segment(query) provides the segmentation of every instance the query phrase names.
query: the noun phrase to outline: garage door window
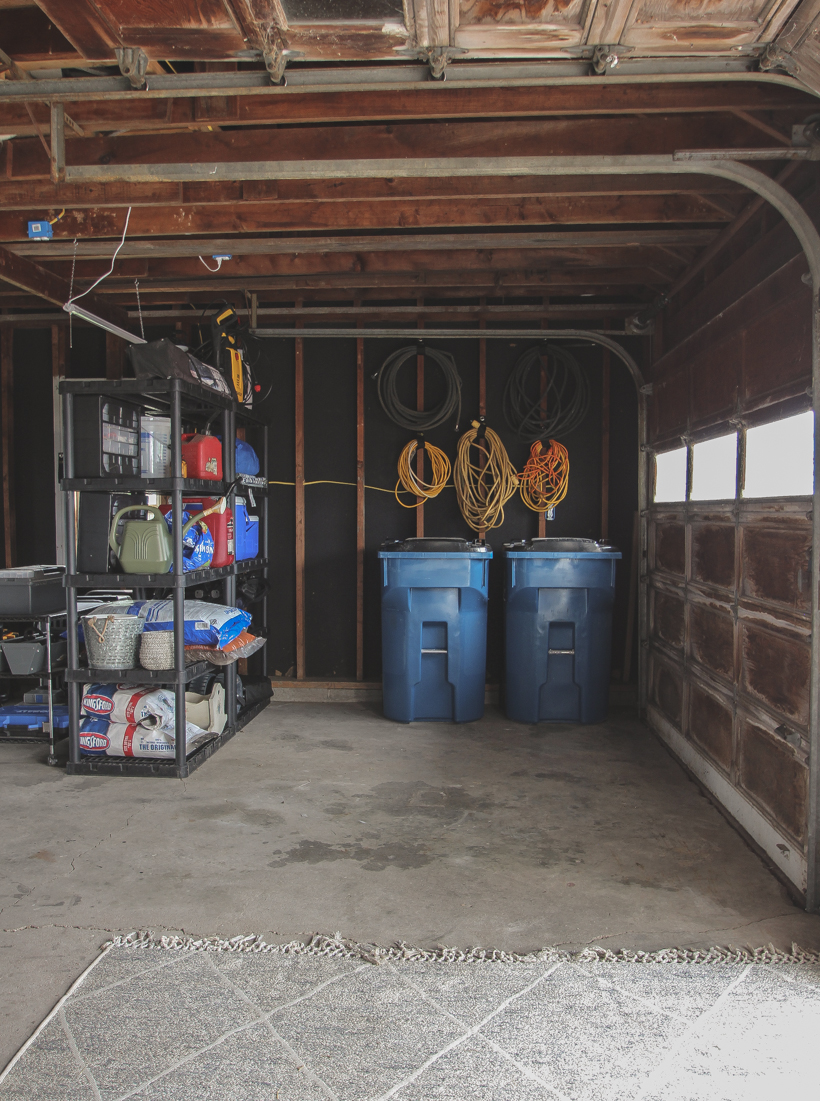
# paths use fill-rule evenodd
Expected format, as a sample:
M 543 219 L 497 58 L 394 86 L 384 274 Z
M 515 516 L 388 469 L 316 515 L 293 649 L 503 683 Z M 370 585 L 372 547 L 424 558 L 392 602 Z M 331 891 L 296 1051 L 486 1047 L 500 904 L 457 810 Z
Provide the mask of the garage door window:
M 655 457 L 655 479 L 654 502 L 681 502 L 686 500 L 687 466 L 687 448 L 683 447 L 672 451 L 657 453 Z
M 690 499 L 694 501 L 721 500 L 735 499 L 737 487 L 737 433 L 726 435 L 694 444 L 692 451 L 693 466 Z
M 746 436 L 745 474 L 743 496 L 748 498 L 779 497 L 810 495 L 814 492 L 814 412 L 810 411 L 803 414 L 747 429 Z

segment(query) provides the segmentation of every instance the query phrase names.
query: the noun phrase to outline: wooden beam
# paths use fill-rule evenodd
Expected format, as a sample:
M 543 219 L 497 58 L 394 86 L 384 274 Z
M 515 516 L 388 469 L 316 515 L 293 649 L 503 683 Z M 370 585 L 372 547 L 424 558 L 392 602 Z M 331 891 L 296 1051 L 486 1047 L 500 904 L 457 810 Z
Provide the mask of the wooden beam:
M 499 251 L 507 249 L 519 254 L 524 250 L 570 250 L 603 248 L 628 250 L 629 254 L 642 247 L 702 247 L 711 243 L 717 234 L 715 229 L 660 227 L 630 229 L 562 230 L 556 231 L 528 228 L 504 232 L 459 231 L 448 234 L 408 233 L 401 235 L 298 237 L 279 238 L 261 237 L 180 238 L 170 241 L 155 241 L 150 233 L 138 240 L 127 239 L 118 257 L 119 261 L 138 258 L 195 258 L 221 251 L 246 257 L 253 255 L 286 256 L 289 269 L 295 259 L 317 254 L 323 258 L 329 254 L 356 254 L 411 252 L 473 252 L 490 253 L 489 261 L 491 265 Z M 74 253 L 73 236 L 66 239 L 32 242 L 26 240 L 15 242 L 13 249 L 16 255 L 72 260 Z M 108 241 L 82 239 L 76 244 L 77 259 L 108 259 L 113 249 Z M 122 215 L 120 211 L 111 227 L 118 239 L 122 231 Z M 63 234 L 62 221 L 58 225 L 58 233 Z
M 70 283 L 30 260 L 0 247 L 0 279 L 32 294 L 62 306 L 70 298 Z M 89 311 L 123 328 L 128 328 L 127 314 L 119 307 L 103 300 L 96 293 L 84 296 L 83 304 Z
M 416 390 L 417 410 L 421 412 L 424 410 L 424 359 L 424 355 L 420 354 L 416 358 Z M 424 537 L 424 500 L 420 499 L 416 509 L 416 538 Z M 416 459 L 416 475 L 419 482 L 423 481 L 424 473 L 424 451 L 417 448 Z M 424 320 L 420 319 L 417 323 L 417 329 L 424 330 Z M 417 306 L 423 305 L 423 299 L 419 298 L 417 302 Z
M 594 176 L 484 176 L 480 177 L 316 180 L 259 180 L 199 182 L 98 182 L 53 184 L 45 179 L 0 178 L 0 207 L 5 210 L 56 209 L 68 208 L 74 210 L 121 207 L 195 206 L 229 204 L 236 206 L 273 200 L 281 203 L 375 201 L 403 199 L 460 198 L 551 197 L 621 195 L 745 195 L 745 189 L 714 176 L 658 175 L 617 177 Z
M 722 209 L 698 195 L 629 195 L 484 198 L 478 205 L 471 199 L 413 199 L 337 202 L 265 202 L 239 205 L 219 204 L 200 207 L 136 207 L 132 212 L 128 228 L 132 237 L 173 236 L 184 226 L 186 233 L 199 235 L 236 233 L 383 230 L 401 226 L 406 232 L 427 228 L 450 228 L 496 226 L 539 227 L 546 225 L 615 225 L 622 223 L 659 226 L 692 223 L 727 223 L 734 215 L 734 210 Z M 123 208 L 96 209 L 68 212 L 55 227 L 58 239 L 118 238 L 122 234 Z M 0 242 L 20 241 L 24 224 L 18 212 L 1 212 L 0 217 Z M 234 242 L 241 254 L 241 239 Z
M 295 584 L 296 606 L 296 679 L 304 679 L 306 675 L 305 617 L 306 609 L 305 570 L 305 500 L 304 373 L 303 340 L 297 336 L 295 342 L 295 561 L 296 575 Z M 297 326 L 301 327 L 303 323 L 297 321 Z
M 479 417 L 486 417 L 486 379 L 486 338 L 479 337 Z M 481 296 L 480 301 L 480 307 L 482 315 L 479 321 L 479 330 L 486 329 L 486 296 Z M 483 471 L 486 465 L 487 456 L 482 448 L 479 452 L 479 467 Z M 478 532 L 480 542 L 486 542 L 486 525 L 480 525 Z M 482 477 L 480 484 L 482 493 L 486 493 L 486 484 Z
M 356 678 L 360 683 L 364 678 L 364 585 L 365 525 L 365 363 L 364 340 L 357 337 L 356 346 L 356 365 L 357 437 L 356 466 Z M 361 329 L 363 322 L 359 321 L 356 326 Z
M 2 425 L 2 471 L 5 568 L 12 568 L 16 563 L 16 515 L 14 485 L 14 377 L 13 350 L 14 330 L 10 327 L 3 327 L 0 337 L 0 397 Z
M 609 348 L 602 348 L 602 416 L 601 439 L 601 507 L 600 532 L 602 541 L 607 542 L 609 531 L 609 490 L 610 468 L 610 373 L 611 369 Z
M 84 173 L 67 171 L 67 180 L 113 180 L 134 177 L 133 166 L 144 166 L 143 182 L 164 178 L 157 169 L 163 165 L 209 166 L 204 180 L 219 179 L 222 168 L 239 163 L 265 162 L 274 141 L 277 163 L 325 161 L 329 165 L 326 173 L 315 172 L 315 178 L 344 176 L 332 167 L 341 160 L 429 158 L 432 150 L 451 150 L 460 158 L 499 156 L 512 159 L 531 157 L 534 150 L 549 150 L 551 157 L 632 154 L 638 141 L 641 155 L 672 154 L 676 149 L 719 148 L 768 148 L 772 142 L 754 126 L 727 112 L 710 116 L 706 122 L 696 115 L 659 114 L 642 117 L 638 133 L 633 117 L 578 117 L 552 118 L 442 120 L 283 127 L 276 130 L 247 128 L 209 133 L 205 142 L 201 133 L 193 131 L 85 138 L 71 143 L 70 170 L 87 169 Z M 15 139 L 15 174 L 26 177 L 48 176 L 48 159 L 36 138 Z M 278 171 L 269 178 L 286 179 L 289 173 Z M 174 180 L 185 178 L 177 171 Z

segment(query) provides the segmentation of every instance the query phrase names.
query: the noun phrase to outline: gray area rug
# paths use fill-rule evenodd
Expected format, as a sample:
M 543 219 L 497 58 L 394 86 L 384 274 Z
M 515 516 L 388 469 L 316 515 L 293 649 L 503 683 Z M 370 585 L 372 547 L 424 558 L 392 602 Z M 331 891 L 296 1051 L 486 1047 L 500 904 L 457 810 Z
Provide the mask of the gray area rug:
M 820 1034 L 820 962 L 814 953 L 723 950 L 634 953 L 589 949 L 575 955 L 550 949 L 527 956 L 446 949 L 437 951 L 352 945 L 337 938 L 317 937 L 307 945 L 269 946 L 252 937 L 228 941 L 132 936 L 116 938 L 77 982 L 0 1078 L 1 1101 L 125 1101 L 126 1097 L 150 1101 L 431 1101 L 551 1101 L 770 1101 L 789 1096 L 818 1096 L 817 1039 Z

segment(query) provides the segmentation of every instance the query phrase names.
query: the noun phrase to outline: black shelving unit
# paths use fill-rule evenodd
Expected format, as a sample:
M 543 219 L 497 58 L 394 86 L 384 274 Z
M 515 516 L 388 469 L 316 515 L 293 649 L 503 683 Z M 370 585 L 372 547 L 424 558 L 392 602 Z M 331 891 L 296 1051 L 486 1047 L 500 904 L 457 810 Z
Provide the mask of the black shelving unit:
M 67 614 L 62 611 L 46 613 L 23 613 L 0 614 L 0 625 L 17 627 L 26 624 L 33 625 L 42 632 L 46 640 L 46 661 L 43 669 L 33 673 L 19 674 L 8 672 L 0 672 L 0 682 L 31 681 L 48 688 L 48 719 L 39 731 L 17 726 L 3 727 L 0 731 L 0 743 L 35 743 L 49 745 L 48 763 L 56 764 L 55 743 L 65 737 L 64 731 L 59 737 L 54 722 L 54 700 L 55 684 L 65 676 L 65 662 L 61 661 L 55 666 L 52 652 L 53 630 L 57 625 L 62 632 Z
M 223 496 L 235 480 L 236 423 L 251 428 L 261 437 L 260 477 L 239 477 L 243 491 L 252 490 L 259 498 L 261 556 L 220 568 L 183 572 L 182 523 L 173 524 L 173 572 L 166 574 L 82 574 L 76 572 L 76 546 L 72 539 L 66 540 L 68 649 L 66 673 L 69 713 L 69 757 L 66 768 L 70 774 L 91 773 L 187 777 L 265 706 L 261 704 L 237 715 L 235 662 L 224 668 L 227 721 L 224 732 L 187 754 L 186 749 L 185 686 L 197 676 L 215 668 L 205 661 L 186 667 L 184 645 L 184 601 L 186 588 L 217 581 L 222 583 L 224 604 L 235 605 L 237 576 L 260 571 L 267 582 L 268 542 L 268 427 L 231 399 L 179 379 L 132 380 L 63 380 L 62 384 L 64 437 L 64 490 L 67 532 L 75 532 L 75 492 L 163 494 L 170 496 L 174 516 L 182 516 L 183 496 L 206 494 L 211 497 Z M 174 670 L 101 670 L 79 667 L 77 632 L 77 590 L 101 587 L 129 589 L 137 593 L 154 589 L 171 590 L 174 607 Z M 169 411 L 171 424 L 172 477 L 159 479 L 130 477 L 75 478 L 73 398 L 77 395 L 99 395 L 131 402 L 146 411 Z M 175 688 L 175 760 L 83 756 L 80 751 L 80 684 L 90 681 L 156 684 Z M 183 424 L 210 422 L 218 415 L 221 420 L 224 482 L 183 478 L 181 447 Z M 267 597 L 261 601 L 261 628 L 267 625 Z M 236 488 L 231 488 L 227 500 L 235 515 Z

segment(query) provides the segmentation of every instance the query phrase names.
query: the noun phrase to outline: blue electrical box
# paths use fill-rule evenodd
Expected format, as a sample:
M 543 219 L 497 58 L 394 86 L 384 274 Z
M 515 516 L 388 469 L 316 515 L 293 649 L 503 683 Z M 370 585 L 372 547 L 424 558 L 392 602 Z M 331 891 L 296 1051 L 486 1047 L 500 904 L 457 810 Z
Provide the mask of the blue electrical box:
M 52 239 L 53 235 L 52 225 L 47 221 L 28 221 L 28 235 L 29 239 Z

